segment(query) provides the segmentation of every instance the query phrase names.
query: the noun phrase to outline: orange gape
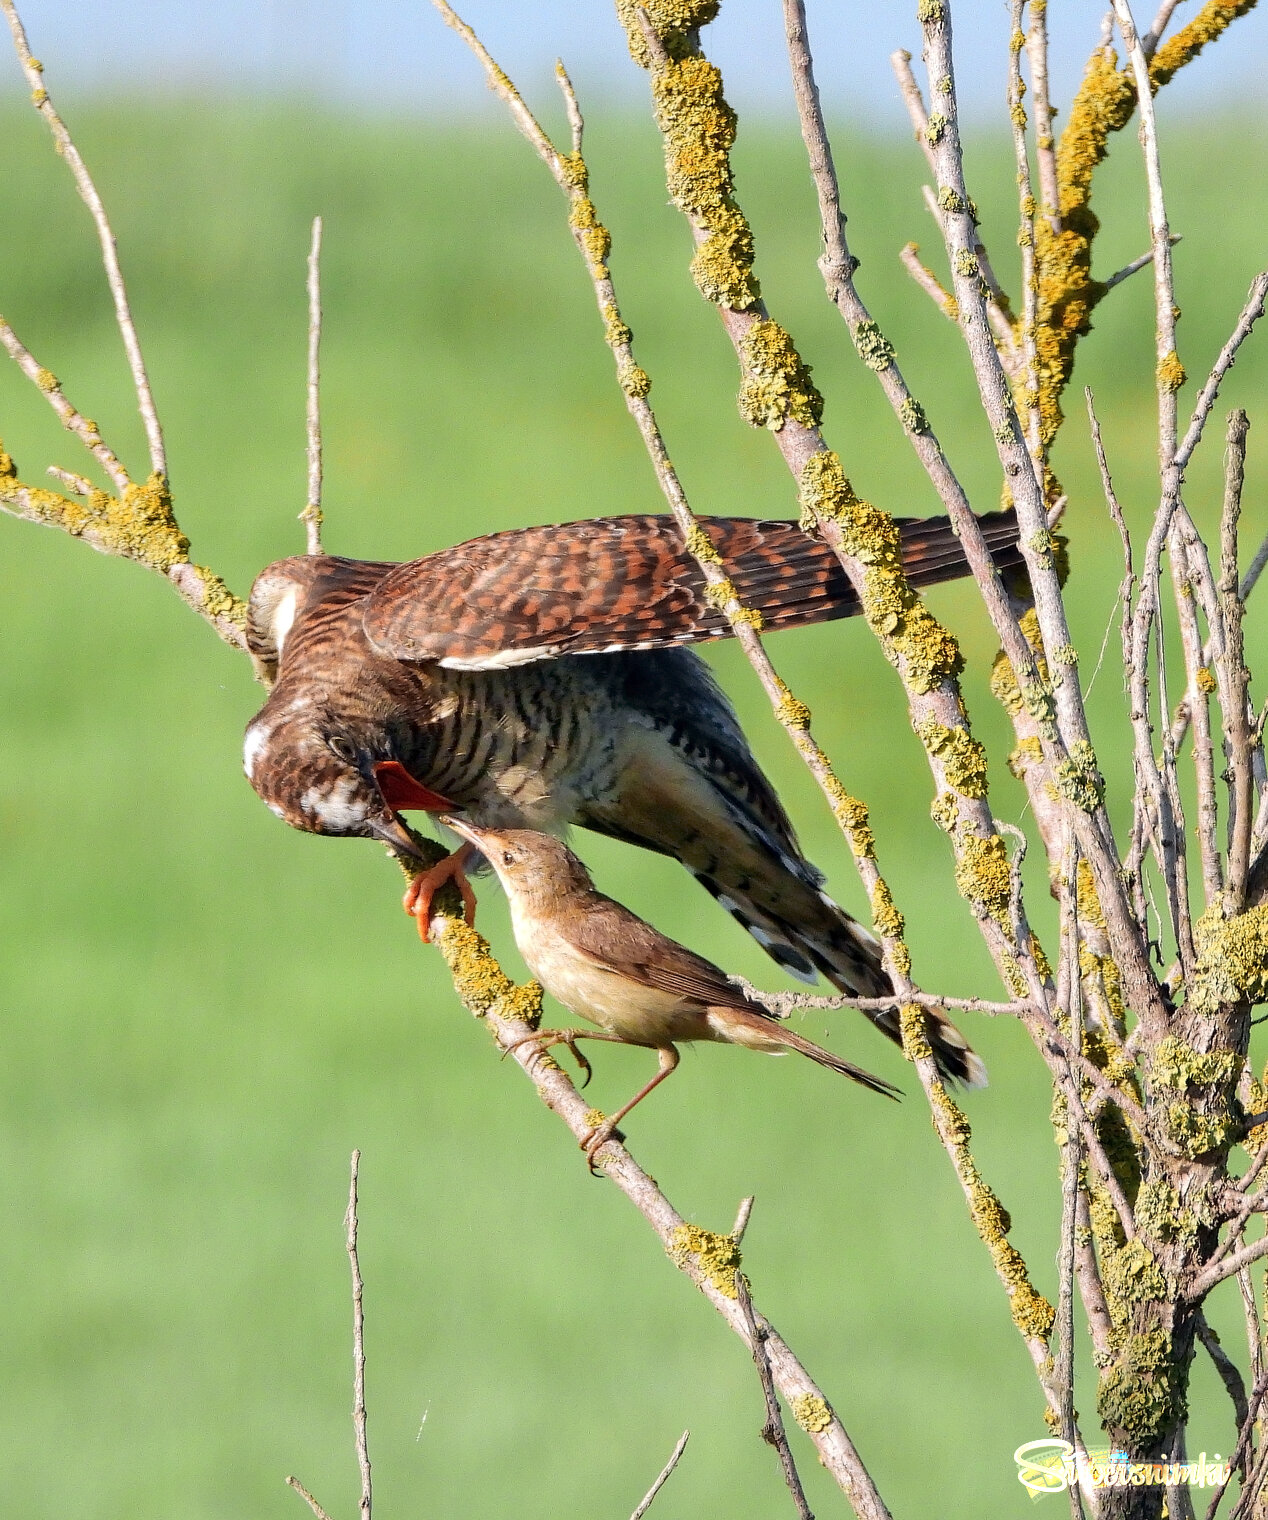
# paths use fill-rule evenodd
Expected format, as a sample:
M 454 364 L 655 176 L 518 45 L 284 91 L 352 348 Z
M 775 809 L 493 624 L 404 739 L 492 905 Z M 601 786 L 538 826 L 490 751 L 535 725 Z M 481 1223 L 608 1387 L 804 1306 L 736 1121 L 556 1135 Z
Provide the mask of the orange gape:
M 423 810 L 433 813 L 448 812 L 454 810 L 454 804 L 444 797 L 421 784 L 397 760 L 377 763 L 373 768 L 375 779 L 386 804 L 395 810 Z

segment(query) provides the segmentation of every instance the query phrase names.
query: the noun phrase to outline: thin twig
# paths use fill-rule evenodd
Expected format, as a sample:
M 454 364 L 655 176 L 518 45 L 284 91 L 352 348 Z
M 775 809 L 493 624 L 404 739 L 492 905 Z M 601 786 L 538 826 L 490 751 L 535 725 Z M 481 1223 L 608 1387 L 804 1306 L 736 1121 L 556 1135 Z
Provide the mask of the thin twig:
M 1153 262 L 1154 254 L 1152 248 L 1109 276 L 1103 283 L 1105 293 L 1120 284 L 1134 274 L 1147 267 Z M 1170 237 L 1170 242 L 1173 247 L 1182 241 L 1182 235 L 1173 233 Z
M 1244 1463 L 1258 1413 L 1268 1387 L 1268 1377 L 1261 1376 L 1256 1381 L 1241 1419 L 1236 1447 L 1228 1460 L 1229 1476 L 1219 1485 L 1208 1506 L 1204 1520 L 1213 1520 L 1230 1481 L 1233 1472 L 1241 1468 L 1243 1472 L 1243 1491 L 1234 1513 L 1245 1512 L 1245 1502 L 1250 1492 L 1250 1485 L 1244 1474 Z
M 42 66 L 32 56 L 25 32 L 13 0 L 0 0 L 13 36 L 15 48 L 30 89 L 32 101 L 50 129 L 60 154 L 71 169 L 79 194 L 89 209 L 97 231 L 106 275 L 115 306 L 116 318 L 128 360 L 148 442 L 152 473 L 166 480 L 167 468 L 163 438 L 119 262 L 115 238 L 93 180 L 69 132 L 53 106 L 44 82 Z
M 371 1520 L 372 1500 L 371 1473 L 366 1428 L 363 1287 L 357 1252 L 359 1150 L 354 1150 L 351 1155 L 349 1199 L 345 1218 L 346 1246 L 350 1261 L 353 1311 L 354 1400 L 352 1415 L 354 1427 L 356 1451 L 361 1481 L 360 1520 Z
M 684 1430 L 675 1447 L 668 1461 L 644 1497 L 632 1513 L 629 1520 L 642 1520 L 650 1508 L 652 1503 L 675 1469 L 686 1448 L 690 1434 L 689 1430 Z
M 1184 1295 L 1192 1302 L 1200 1302 L 1212 1288 L 1268 1254 L 1268 1235 L 1235 1251 L 1220 1263 L 1204 1268 L 1192 1281 Z
M 922 289 L 949 320 L 955 321 L 958 308 L 954 297 L 945 289 L 932 271 L 919 258 L 919 245 L 910 241 L 900 250 L 899 259 L 915 283 Z
M 295 1476 L 289 1474 L 285 1480 L 286 1484 L 297 1492 L 307 1504 L 317 1520 L 331 1520 L 331 1518 L 315 1498 Z
M 1026 48 L 1030 71 L 1035 133 L 1035 146 L 1041 196 L 1041 212 L 1047 220 L 1053 237 L 1059 236 L 1061 229 L 1057 160 L 1053 131 L 1049 87 L 1048 62 L 1047 3 L 1031 3 L 1029 11 L 1029 24 L 1026 37 Z
M 1052 178 L 1051 187 L 1043 183 L 1041 213 L 1049 219 L 1053 234 L 1059 233 L 1058 198 L 1056 186 L 1056 169 L 1046 91 L 1047 40 L 1043 6 L 1031 6 L 1030 38 L 1024 43 L 1021 27 L 1025 0 L 1010 0 L 1010 32 L 1008 89 L 1008 104 L 1013 133 L 1019 200 L 1018 244 L 1021 250 L 1023 301 L 1021 328 L 1021 351 L 1020 394 L 1027 399 L 1027 435 L 1032 456 L 1038 461 L 1042 451 L 1036 322 L 1038 293 L 1035 257 L 1035 207 L 1026 137 L 1020 55 L 1021 46 L 1029 45 L 1032 77 L 1036 68 L 1036 52 L 1043 58 L 1045 125 L 1035 122 L 1039 141 L 1046 141 L 1048 151 L 1040 156 L 1041 171 L 1046 163 Z M 1036 109 L 1040 103 L 1036 89 Z
M 102 439 L 95 423 L 85 418 L 66 398 L 56 377 L 39 363 L 19 339 L 6 321 L 0 317 L 0 343 L 22 371 L 42 393 L 67 430 L 73 432 L 98 462 L 113 484 L 121 499 L 131 484 L 128 474 L 118 458 Z
M 87 478 L 57 466 L 48 466 L 46 472 L 74 494 L 83 498 L 90 496 L 93 488 L 91 483 Z
M 750 1346 L 759 1377 L 766 1405 L 766 1421 L 761 1432 L 762 1439 L 776 1449 L 785 1481 L 790 1492 L 800 1520 L 815 1520 L 808 1505 L 788 1442 L 777 1397 L 765 1351 L 765 1333 L 753 1310 L 747 1281 L 743 1273 L 736 1272 L 736 1296 L 747 1327 Z
M 755 1200 L 754 1196 L 750 1195 L 742 1200 L 739 1206 L 734 1224 L 730 1233 L 730 1237 L 737 1245 L 742 1242 L 748 1226 Z
M 307 502 L 299 518 L 307 527 L 307 554 L 323 554 L 321 535 L 323 521 L 322 502 L 322 447 L 320 401 L 320 347 L 322 320 L 320 280 L 320 258 L 323 227 L 322 218 L 318 216 L 313 219 L 310 251 L 307 260 L 308 331 L 306 418 Z
M 1248 672 L 1245 665 L 1243 626 L 1244 602 L 1239 589 L 1239 520 L 1241 512 L 1248 418 L 1243 410 L 1234 410 L 1228 420 L 1224 497 L 1221 516 L 1221 563 L 1218 590 L 1224 621 L 1224 672 L 1229 689 L 1224 718 L 1229 777 L 1228 901 L 1225 910 L 1230 916 L 1241 912 L 1245 904 L 1255 806 L 1251 732 L 1248 719 Z
M 869 1013 L 882 1013 L 894 1006 L 894 997 L 861 997 L 844 994 L 821 995 L 788 991 L 770 992 L 755 986 L 742 976 L 735 975 L 728 978 L 749 997 L 758 1002 L 777 1017 L 784 1018 L 795 1011 L 851 1009 Z M 978 1012 L 988 1015 L 1022 1015 L 1035 1011 L 1037 1005 L 1029 1000 L 995 1001 L 977 998 L 963 998 L 925 993 L 914 989 L 904 995 L 904 1001 L 929 1009 Z
M 1142 47 L 1147 58 L 1152 58 L 1170 20 L 1172 14 L 1181 0 L 1161 0 L 1158 10 L 1148 32 L 1141 39 Z

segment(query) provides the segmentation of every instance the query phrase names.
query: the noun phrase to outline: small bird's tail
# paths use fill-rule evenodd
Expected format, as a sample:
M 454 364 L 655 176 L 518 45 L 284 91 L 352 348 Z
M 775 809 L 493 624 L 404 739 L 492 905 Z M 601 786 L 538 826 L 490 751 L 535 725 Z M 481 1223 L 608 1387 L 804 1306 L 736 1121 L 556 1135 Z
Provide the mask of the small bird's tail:
M 798 1052 L 880 1094 L 892 1098 L 901 1096 L 899 1089 L 789 1029 L 769 1015 L 759 1010 L 726 1006 L 710 1008 L 707 1019 L 719 1040 L 771 1053 Z
M 841 992 L 860 997 L 885 997 L 894 990 L 883 966 L 880 946 L 876 938 L 823 892 L 809 863 L 784 857 L 779 862 L 785 868 L 777 875 L 769 870 L 746 881 L 743 892 L 697 870 L 697 878 L 777 962 L 794 975 L 812 983 L 820 973 Z M 940 1075 L 972 1089 L 987 1084 L 986 1067 L 956 1026 L 938 1010 L 926 1009 L 928 1038 Z M 890 1040 L 903 1044 L 898 1006 L 867 1015 Z

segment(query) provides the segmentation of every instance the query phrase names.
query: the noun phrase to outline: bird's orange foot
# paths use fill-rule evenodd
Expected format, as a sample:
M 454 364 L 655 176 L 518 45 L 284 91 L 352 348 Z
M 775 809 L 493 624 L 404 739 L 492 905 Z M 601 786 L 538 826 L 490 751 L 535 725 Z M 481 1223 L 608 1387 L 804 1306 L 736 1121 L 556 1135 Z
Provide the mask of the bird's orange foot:
M 583 1089 L 589 1082 L 593 1074 L 591 1065 L 579 1049 L 576 1042 L 580 1032 L 570 1029 L 536 1031 L 513 1041 L 503 1047 L 503 1057 L 524 1045 L 533 1044 L 538 1045 L 538 1054 L 545 1054 L 552 1045 L 561 1044 L 567 1046 L 584 1075 L 581 1085 Z
M 450 882 L 456 886 L 463 900 L 465 922 L 470 926 L 474 925 L 476 909 L 476 897 L 465 874 L 465 867 L 474 851 L 470 845 L 465 845 L 412 880 L 403 898 L 403 905 L 405 912 L 416 918 L 420 938 L 427 944 L 430 940 L 430 923 L 434 897 L 441 887 Z

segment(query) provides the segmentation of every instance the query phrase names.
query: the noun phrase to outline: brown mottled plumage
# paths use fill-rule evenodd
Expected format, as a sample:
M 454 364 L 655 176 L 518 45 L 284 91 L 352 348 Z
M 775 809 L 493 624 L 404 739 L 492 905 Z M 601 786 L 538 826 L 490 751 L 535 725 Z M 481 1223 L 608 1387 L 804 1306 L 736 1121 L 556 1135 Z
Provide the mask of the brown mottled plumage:
M 517 947 L 543 987 L 570 1012 L 598 1026 L 598 1030 L 540 1030 L 520 1043 L 533 1043 L 544 1051 L 556 1044 L 568 1044 L 589 1075 L 589 1065 L 575 1048 L 578 1038 L 606 1040 L 658 1050 L 659 1070 L 630 1101 L 592 1130 L 582 1143 L 592 1168 L 597 1151 L 613 1134 L 618 1123 L 678 1066 L 677 1042 L 718 1041 L 774 1054 L 795 1051 L 885 1096 L 896 1097 L 898 1089 L 791 1030 L 746 995 L 716 965 L 660 933 L 617 902 L 596 890 L 584 865 L 561 841 L 533 831 L 484 829 L 455 818 L 445 820 L 487 858 L 506 890 Z
M 256 578 L 249 605 L 248 640 L 258 668 L 273 690 L 245 735 L 245 771 L 262 800 L 291 825 L 317 833 L 382 839 L 407 860 L 419 855 L 398 814 L 408 808 L 457 813 L 481 826 L 559 832 L 575 824 L 678 858 L 781 965 L 809 982 L 820 972 L 841 990 L 883 997 L 890 989 L 874 938 L 820 891 L 822 876 L 803 856 L 786 813 L 752 755 L 730 705 L 689 645 L 729 634 L 671 517 L 634 516 L 496 534 L 402 565 L 305 555 L 277 562 Z M 859 604 L 832 551 L 789 522 L 707 518 L 703 523 L 742 599 L 776 629 L 853 615 Z M 907 574 L 919 586 L 965 574 L 963 552 L 946 520 L 899 522 Z M 971 1083 L 983 1079 L 981 1064 L 948 1022 L 934 1032 L 935 1052 L 946 1074 Z M 1001 568 L 1019 564 L 1014 516 L 997 512 L 981 522 Z M 469 846 L 424 878 L 411 904 L 423 909 L 444 875 L 459 877 Z M 897 1041 L 897 1014 L 875 1019 Z

